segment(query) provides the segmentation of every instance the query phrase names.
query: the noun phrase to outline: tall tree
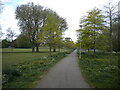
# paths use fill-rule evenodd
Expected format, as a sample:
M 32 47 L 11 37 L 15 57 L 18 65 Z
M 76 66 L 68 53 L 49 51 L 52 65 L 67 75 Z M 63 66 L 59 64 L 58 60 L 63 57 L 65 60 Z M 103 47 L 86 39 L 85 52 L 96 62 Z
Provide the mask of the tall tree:
M 39 51 L 38 46 L 39 48 L 39 43 L 37 41 L 39 37 L 38 38 L 38 34 L 41 32 L 41 28 L 43 25 L 45 17 L 44 14 L 43 10 L 44 11 L 43 7 L 39 5 L 35 5 L 32 3 L 27 3 L 29 4 L 22 5 L 17 7 L 16 12 L 16 19 L 20 20 L 19 21 L 19 25 L 22 32 L 23 33 L 27 35 L 30 39 L 30 41 L 32 45 L 32 52 L 36 51 L 35 50 L 35 47 L 37 47 L 37 51 L 36 49 L 37 53 Z
M 115 10 L 117 6 L 118 5 L 112 5 L 112 2 L 109 2 L 109 4 L 105 6 L 105 11 L 107 15 L 107 17 L 109 20 L 108 19 L 109 25 L 109 41 L 110 55 L 110 64 L 112 64 L 112 57 L 113 47 L 112 42 L 113 40 L 112 41 L 113 37 L 112 35 L 113 31 L 112 28 L 113 30 L 113 16 L 117 14 L 115 13 L 119 13 L 115 11 Z M 118 3 L 117 2 L 117 4 L 118 4 Z
M 82 25 L 83 25 L 83 29 L 78 30 L 79 33 L 81 33 L 81 37 L 80 39 L 82 40 L 80 40 L 82 44 L 82 48 L 88 49 L 88 53 L 89 51 L 89 49 L 94 49 L 94 58 L 96 55 L 96 49 L 105 49 L 107 46 L 107 34 L 106 36 L 107 31 L 107 27 L 105 26 L 104 15 L 101 14 L 101 10 L 97 9 L 99 8 L 95 8 L 86 14 L 88 14 L 88 15 L 84 17 L 81 21 Z
M 62 39 L 62 35 L 65 30 L 66 30 L 67 26 L 67 25 L 66 21 L 62 18 L 59 17 L 56 12 L 53 11 L 49 9 L 46 10 L 47 14 L 47 17 L 44 24 L 44 27 L 42 28 L 45 42 L 49 45 L 50 50 L 50 54 L 51 54 L 51 50 L 53 47 L 55 52 L 57 50 L 55 49 L 60 43 Z
M 10 28 L 8 28 L 7 31 L 7 33 L 6 37 L 9 42 L 10 42 L 10 46 L 12 47 L 13 38 L 16 37 L 16 33 L 14 32 L 15 31 Z

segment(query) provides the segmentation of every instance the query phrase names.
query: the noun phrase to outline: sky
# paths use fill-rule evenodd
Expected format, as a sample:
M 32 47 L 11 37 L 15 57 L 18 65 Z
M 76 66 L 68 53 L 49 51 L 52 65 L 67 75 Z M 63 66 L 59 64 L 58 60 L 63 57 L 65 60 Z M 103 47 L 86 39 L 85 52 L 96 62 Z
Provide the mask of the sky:
M 76 30 L 80 28 L 79 26 L 80 24 L 80 18 L 85 15 L 86 15 L 86 11 L 87 12 L 94 8 L 95 7 L 102 9 L 103 9 L 103 6 L 107 4 L 110 1 L 113 3 L 115 3 L 119 1 L 119 0 L 2 0 L 3 6 L 3 10 L 0 16 L 0 25 L 1 23 L 3 33 L 6 33 L 6 31 L 10 26 L 17 34 L 18 36 L 20 33 L 20 31 L 17 22 L 18 24 L 18 20 L 15 19 L 15 13 L 16 7 L 22 4 L 27 4 L 29 2 L 34 2 L 34 4 L 38 4 L 45 7 L 49 8 L 58 13 L 58 15 L 64 18 L 66 18 L 66 20 L 68 24 L 68 28 L 65 33 L 64 37 L 69 37 L 75 42 L 77 39 L 76 34 Z M 4 37 L 2 38 L 5 38 L 5 34 Z

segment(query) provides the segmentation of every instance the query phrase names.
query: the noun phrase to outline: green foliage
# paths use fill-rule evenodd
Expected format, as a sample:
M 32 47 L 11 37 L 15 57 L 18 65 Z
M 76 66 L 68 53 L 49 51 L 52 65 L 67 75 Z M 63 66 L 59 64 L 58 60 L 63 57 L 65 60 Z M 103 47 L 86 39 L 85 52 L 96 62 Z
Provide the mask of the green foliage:
M 55 12 L 50 9 L 43 8 L 43 7 L 39 5 L 35 5 L 32 3 L 27 3 L 29 4 L 22 5 L 17 7 L 16 12 L 16 19 L 20 20 L 19 21 L 19 25 L 22 33 L 26 35 L 30 40 L 30 41 L 32 48 L 33 53 L 35 50 L 35 46 L 36 48 L 36 52 L 40 51 L 39 50 L 39 45 L 46 44 L 48 44 L 50 48 L 55 47 L 53 48 L 59 47 L 59 44 L 62 44 L 62 35 L 65 31 L 67 29 L 67 25 L 66 20 L 62 18 Z
M 112 39 L 113 51 L 120 52 L 120 46 L 119 48 L 120 44 L 120 25 L 118 21 L 114 21 L 112 27 L 112 32 L 113 30 L 112 35 Z
M 10 81 L 15 77 L 20 76 L 20 72 L 15 69 L 5 69 L 7 70 L 2 70 L 2 80 L 3 82 L 1 83 L 5 83 Z
M 90 56 L 92 55 L 82 54 L 82 58 L 79 61 L 79 65 L 80 63 L 81 70 L 84 76 L 91 86 L 91 87 L 96 88 L 119 88 L 119 81 L 118 76 L 119 78 L 118 74 L 118 70 L 119 72 L 120 70 L 118 67 L 118 56 L 120 56 L 119 54 L 114 54 L 113 57 L 114 58 L 113 61 L 113 65 L 109 65 L 109 54 L 105 53 L 97 53 L 97 58 L 93 59 L 94 58 Z
M 64 47 L 70 49 L 75 49 L 76 47 L 75 43 L 70 39 L 72 38 L 65 38 L 64 43 Z
M 8 48 L 10 45 L 10 43 L 5 39 L 3 40 L 2 41 L 2 48 Z
M 45 17 L 45 15 L 43 11 L 44 11 L 43 7 L 39 5 L 34 5 L 33 3 L 29 3 L 24 5 L 18 6 L 16 9 L 16 13 L 15 11 L 16 15 L 16 19 L 20 20 L 19 21 L 19 25 L 22 33 L 24 33 L 30 40 L 32 46 L 32 50 L 34 53 L 35 49 L 36 44 L 38 44 L 37 40 L 39 39 L 38 36 L 39 32 L 40 34 L 41 28 L 43 25 Z
M 42 29 L 42 33 L 40 34 L 40 38 L 42 36 L 44 40 L 45 44 L 46 42 L 50 48 L 55 48 L 59 47 L 60 49 L 62 42 L 62 38 L 63 40 L 62 36 L 63 32 L 67 29 L 67 24 L 65 20 L 65 19 L 62 18 L 57 15 L 57 13 L 49 9 L 46 9 L 47 17 L 45 21 L 44 26 Z
M 22 34 L 18 36 L 16 40 L 13 41 L 13 46 L 17 48 L 31 48 L 31 45 L 30 40 L 26 35 Z
M 82 43 L 82 48 L 85 49 L 92 49 L 96 50 L 97 49 L 106 50 L 108 47 L 108 39 L 107 41 L 108 37 L 108 33 L 106 25 L 105 27 L 105 22 L 104 20 L 105 16 L 101 14 L 101 11 L 99 9 L 95 8 L 89 12 L 87 12 L 87 16 L 85 16 L 85 17 L 81 19 L 81 24 L 82 22 L 83 29 L 77 30 L 78 36 L 78 41 Z
M 12 43 L 13 39 L 16 35 L 16 33 L 14 32 L 15 31 L 10 28 L 8 28 L 7 30 L 7 34 L 6 37 L 7 35 L 7 40 Z

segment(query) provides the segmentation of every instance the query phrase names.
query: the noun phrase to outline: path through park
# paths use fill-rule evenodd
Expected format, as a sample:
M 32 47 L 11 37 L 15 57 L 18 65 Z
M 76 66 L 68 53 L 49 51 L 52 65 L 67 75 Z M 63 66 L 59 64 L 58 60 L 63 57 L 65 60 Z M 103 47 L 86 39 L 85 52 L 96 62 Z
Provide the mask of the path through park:
M 84 80 L 82 76 L 78 65 L 77 60 L 76 50 L 73 52 L 65 58 L 63 59 L 59 62 L 52 68 L 51 69 L 43 78 L 41 81 L 40 79 L 40 81 L 36 87 L 37 88 L 89 88 L 89 86 Z

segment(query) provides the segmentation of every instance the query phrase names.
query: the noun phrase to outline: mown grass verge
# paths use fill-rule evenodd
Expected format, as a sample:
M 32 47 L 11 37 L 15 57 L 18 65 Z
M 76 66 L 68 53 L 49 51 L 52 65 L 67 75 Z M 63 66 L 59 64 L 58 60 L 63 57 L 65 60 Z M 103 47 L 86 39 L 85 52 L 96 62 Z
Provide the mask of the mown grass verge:
M 113 56 L 112 65 L 109 64 L 109 54 L 105 53 L 97 53 L 96 58 L 92 58 L 94 57 L 91 55 L 86 54 L 88 53 L 84 53 L 83 52 L 82 57 L 83 58 L 79 59 L 79 63 L 83 76 L 87 82 L 88 82 L 91 87 L 95 89 L 100 88 L 120 88 L 119 73 L 117 72 L 120 72 L 120 70 L 118 64 L 118 59 L 120 56 L 120 54 L 113 54 Z
M 47 73 L 52 66 L 64 57 L 68 55 L 68 54 L 72 52 L 73 51 L 68 51 L 66 52 L 60 52 L 53 54 L 50 56 L 44 56 L 34 60 L 25 61 L 24 63 L 21 63 L 17 65 L 11 65 L 13 66 L 9 69 L 7 69 L 3 70 L 3 76 L 2 74 L 3 82 L 3 88 L 35 88 L 33 87 L 37 84 L 38 80 L 40 80 L 44 75 L 45 74 Z

